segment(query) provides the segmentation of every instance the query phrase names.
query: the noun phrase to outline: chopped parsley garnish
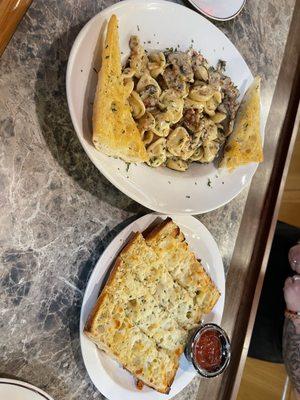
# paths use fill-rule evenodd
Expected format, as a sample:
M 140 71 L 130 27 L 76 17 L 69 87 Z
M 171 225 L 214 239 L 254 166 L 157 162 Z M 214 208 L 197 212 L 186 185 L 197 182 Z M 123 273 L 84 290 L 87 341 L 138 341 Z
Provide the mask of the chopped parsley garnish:
M 129 171 L 130 163 L 126 163 L 126 172 L 128 172 Z
M 137 30 L 140 31 L 140 28 L 138 24 L 137 26 Z
M 190 196 L 188 195 L 186 195 L 186 198 L 190 199 Z
M 211 184 L 212 183 L 210 177 L 209 179 L 208 177 L 207 186 L 212 187 Z
M 148 40 L 147 43 L 150 44 L 151 42 L 151 40 Z

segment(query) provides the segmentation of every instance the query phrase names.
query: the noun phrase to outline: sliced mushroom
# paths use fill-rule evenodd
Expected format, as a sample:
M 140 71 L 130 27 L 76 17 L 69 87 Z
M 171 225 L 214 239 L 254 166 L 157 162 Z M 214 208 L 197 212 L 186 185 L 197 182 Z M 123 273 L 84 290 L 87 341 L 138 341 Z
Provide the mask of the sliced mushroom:
M 186 93 L 187 89 L 187 85 L 183 76 L 184 75 L 179 74 L 173 66 L 170 66 L 166 67 L 162 75 L 165 83 L 168 88 L 173 88 L 183 93 Z
M 193 132 L 198 132 L 200 129 L 200 127 L 202 115 L 201 111 L 198 109 L 191 108 L 186 110 L 185 111 L 183 115 L 183 125 L 188 129 Z
M 194 73 L 192 68 L 191 55 L 187 52 L 170 52 L 172 53 L 168 54 L 167 59 L 168 63 L 172 64 L 173 67 L 176 73 L 177 74 L 183 76 L 185 82 L 193 82 L 194 80 Z

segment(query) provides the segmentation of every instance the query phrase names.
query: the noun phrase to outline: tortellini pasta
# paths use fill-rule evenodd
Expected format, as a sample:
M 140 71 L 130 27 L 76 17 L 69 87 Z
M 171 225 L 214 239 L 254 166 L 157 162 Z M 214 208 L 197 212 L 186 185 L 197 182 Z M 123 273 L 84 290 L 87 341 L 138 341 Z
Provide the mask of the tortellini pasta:
M 148 130 L 154 130 L 155 128 L 156 122 L 154 117 L 151 113 L 147 112 L 145 112 L 145 113 L 138 121 L 138 128 L 141 133 L 143 133 Z
M 159 77 L 157 76 L 163 73 L 166 65 L 166 61 L 165 56 L 163 52 L 154 52 L 149 55 L 149 59 L 148 68 L 152 77 L 155 78 Z
M 208 163 L 213 162 L 232 131 L 235 115 L 237 108 L 237 98 L 239 93 L 229 77 L 225 76 L 223 69 L 211 67 L 200 53 L 192 49 L 185 52 L 169 49 L 164 52 L 160 51 L 147 52 L 141 44 L 137 36 L 132 36 L 130 40 L 131 53 L 127 63 L 122 73 L 125 95 L 130 105 L 133 117 L 136 122 L 149 156 L 148 165 L 152 167 L 166 166 L 171 169 L 182 172 L 187 170 L 191 162 Z
M 189 135 L 185 128 L 181 127 L 178 127 L 170 133 L 167 139 L 167 148 L 170 153 L 174 156 L 180 157 L 183 160 L 187 160 L 194 152 L 194 151 L 191 147 L 191 140 Z
M 142 117 L 145 113 L 145 107 L 143 102 L 141 98 L 137 92 L 133 90 L 130 95 L 129 98 L 129 102 L 131 109 L 132 114 L 134 118 L 138 119 Z
M 147 151 L 149 155 L 149 159 L 148 164 L 153 167 L 157 167 L 163 164 L 166 160 L 166 139 L 164 138 L 159 138 L 147 147 Z
M 132 36 L 129 43 L 131 51 L 130 60 L 130 67 L 134 72 L 134 76 L 138 78 L 140 78 L 148 69 L 148 58 L 144 48 L 143 47 L 140 43 L 139 38 L 136 36 Z
M 168 89 L 164 91 L 163 92 L 159 99 L 159 105 L 164 111 L 165 109 L 165 115 L 168 121 L 172 123 L 176 123 L 181 119 L 183 114 L 184 100 L 176 90 L 172 89 Z
M 155 119 L 155 126 L 152 130 L 157 136 L 164 137 L 168 136 L 170 131 L 170 121 L 166 118 L 169 118 L 164 114 L 166 113 L 160 113 L 162 114 L 158 114 Z
M 145 147 L 146 146 L 152 143 L 154 137 L 154 133 L 151 131 L 146 131 L 142 133 L 142 139 L 144 143 Z
M 182 172 L 186 171 L 188 168 L 188 163 L 185 161 L 179 158 L 169 158 L 167 161 L 166 165 L 168 168 Z

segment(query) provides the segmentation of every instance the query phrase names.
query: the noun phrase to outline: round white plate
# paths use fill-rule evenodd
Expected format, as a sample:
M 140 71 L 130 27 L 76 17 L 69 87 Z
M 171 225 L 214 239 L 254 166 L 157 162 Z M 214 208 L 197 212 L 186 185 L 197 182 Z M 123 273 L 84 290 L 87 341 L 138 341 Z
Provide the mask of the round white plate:
M 189 0 L 190 3 L 203 14 L 212 19 L 223 21 L 229 20 L 235 17 L 240 13 L 244 6 L 247 0 L 230 0 L 232 1 L 224 0 Z
M 40 389 L 34 386 L 22 381 L 10 379 L 0 378 L 0 399 L 7 400 L 53 400 L 49 395 Z
M 83 333 L 85 323 L 98 297 L 102 282 L 113 261 L 128 239 L 132 232 L 143 231 L 154 221 L 159 217 L 164 219 L 165 215 L 149 214 L 138 219 L 125 228 L 110 244 L 103 253 L 95 267 L 87 285 L 82 305 L 80 320 L 80 337 L 82 354 L 87 371 L 94 384 L 101 393 L 110 400 L 129 400 L 170 399 L 188 385 L 196 374 L 193 366 L 189 364 L 183 355 L 180 362 L 180 366 L 173 383 L 169 395 L 160 394 L 151 389 L 146 387 L 141 391 L 136 388 L 134 378 L 117 363 L 104 353 L 98 350 L 95 344 L 90 341 Z M 221 323 L 225 297 L 225 278 L 222 260 L 217 245 L 212 236 L 202 223 L 190 216 L 170 216 L 176 222 L 184 234 L 189 245 L 197 257 L 201 259 L 204 266 L 221 292 L 221 296 L 212 313 L 206 316 L 205 321 L 210 322 Z
M 108 180 L 132 199 L 153 210 L 167 214 L 197 214 L 207 212 L 227 203 L 241 191 L 250 181 L 257 167 L 257 163 L 238 168 L 231 173 L 219 170 L 212 164 L 205 165 L 193 163 L 187 172 L 182 173 L 165 168 L 151 168 L 144 164 L 127 166 L 123 161 L 109 157 L 96 150 L 91 142 L 92 128 L 92 107 L 97 80 L 97 75 L 94 69 L 98 70 L 100 61 L 99 46 L 100 40 L 105 30 L 106 22 L 113 13 L 119 17 L 120 44 L 124 62 L 129 54 L 128 44 L 130 35 L 137 34 L 148 50 L 179 46 L 183 51 L 192 46 L 201 51 L 211 64 L 215 65 L 220 58 L 227 61 L 226 72 L 238 87 L 242 96 L 251 82 L 253 77 L 243 58 L 227 37 L 209 21 L 197 13 L 183 6 L 163 0 L 127 0 L 116 4 L 99 13 L 86 24 L 76 39 L 69 57 L 66 80 L 68 104 L 72 120 L 79 139 L 89 158 Z

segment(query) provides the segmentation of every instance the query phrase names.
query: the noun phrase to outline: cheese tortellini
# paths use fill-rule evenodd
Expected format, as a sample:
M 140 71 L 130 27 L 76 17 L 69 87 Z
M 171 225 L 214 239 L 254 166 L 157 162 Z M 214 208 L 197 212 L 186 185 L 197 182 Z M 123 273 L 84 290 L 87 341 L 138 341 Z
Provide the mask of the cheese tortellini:
M 234 120 L 238 105 L 237 100 L 239 93 L 229 77 L 224 74 L 224 62 L 219 62 L 216 68 L 210 66 L 201 53 L 191 49 L 184 52 L 171 49 L 164 51 L 157 51 L 147 52 L 141 44 L 138 36 L 132 36 L 129 44 L 131 52 L 128 61 L 123 70 L 123 77 L 125 94 L 149 156 L 148 165 L 152 167 L 164 166 L 177 171 L 186 171 L 192 162 L 203 163 L 209 163 L 215 160 L 232 131 Z

